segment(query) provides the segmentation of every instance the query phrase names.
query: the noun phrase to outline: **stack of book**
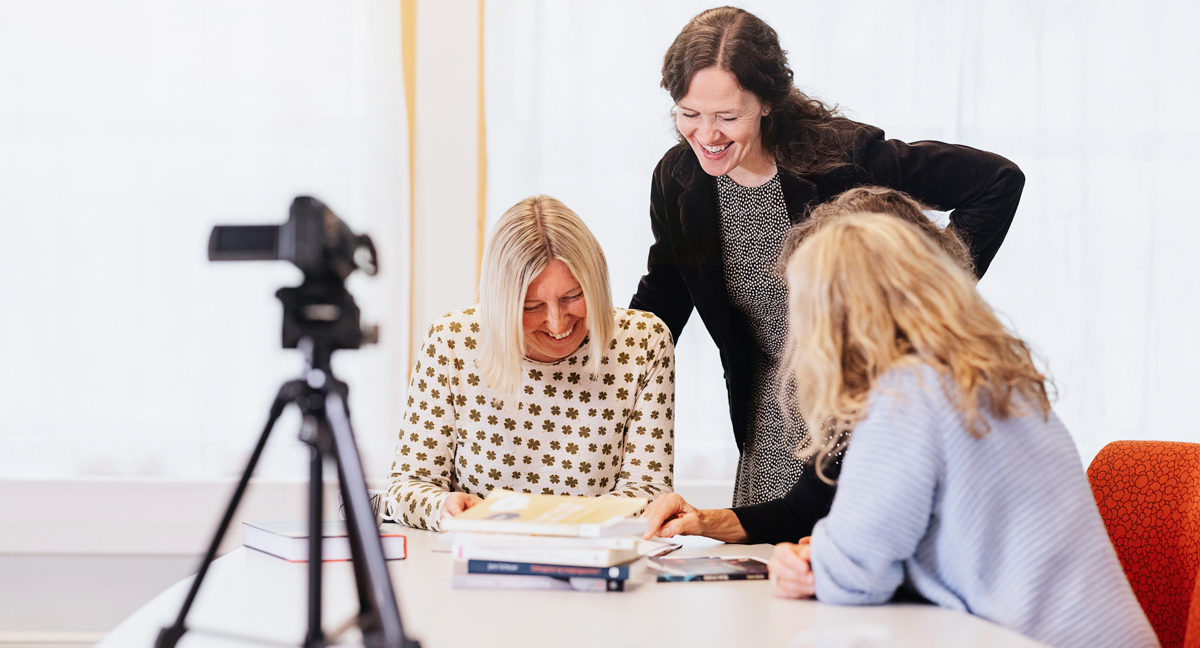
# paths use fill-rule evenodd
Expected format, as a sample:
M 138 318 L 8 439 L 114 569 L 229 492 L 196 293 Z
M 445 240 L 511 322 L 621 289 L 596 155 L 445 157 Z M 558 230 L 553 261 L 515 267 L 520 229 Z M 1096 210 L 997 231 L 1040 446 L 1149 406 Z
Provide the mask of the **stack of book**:
M 554 589 L 600 592 L 625 590 L 628 582 L 639 577 L 646 570 L 642 555 L 658 555 L 679 546 L 667 543 L 640 540 L 647 528 L 645 519 L 632 517 L 646 506 L 648 500 L 636 498 L 599 498 L 525 494 L 497 490 L 481 503 L 452 519 L 442 520 L 442 530 L 454 533 L 450 551 L 456 559 L 452 583 L 455 588 Z

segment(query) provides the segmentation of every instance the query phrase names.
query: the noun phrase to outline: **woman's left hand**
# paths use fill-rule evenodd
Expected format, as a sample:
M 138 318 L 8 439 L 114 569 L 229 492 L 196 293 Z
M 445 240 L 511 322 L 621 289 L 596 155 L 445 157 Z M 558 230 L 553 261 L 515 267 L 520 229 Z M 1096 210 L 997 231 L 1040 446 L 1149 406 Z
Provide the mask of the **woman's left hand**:
M 809 598 L 815 596 L 815 581 L 811 566 L 811 552 L 810 537 L 804 537 L 797 544 L 787 543 L 776 544 L 773 555 L 769 562 L 769 571 L 771 580 L 774 585 L 775 596 L 782 598 Z

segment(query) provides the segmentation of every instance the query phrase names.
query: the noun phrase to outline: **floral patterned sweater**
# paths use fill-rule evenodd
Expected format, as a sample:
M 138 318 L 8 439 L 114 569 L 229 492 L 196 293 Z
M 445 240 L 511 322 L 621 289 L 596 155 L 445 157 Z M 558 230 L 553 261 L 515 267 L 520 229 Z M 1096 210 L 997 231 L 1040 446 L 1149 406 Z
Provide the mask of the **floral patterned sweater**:
M 672 337 L 664 323 L 650 312 L 614 308 L 615 333 L 601 362 L 599 373 L 593 375 L 586 369 L 589 347 L 588 339 L 570 356 L 549 364 L 522 358 L 520 399 L 514 406 L 487 386 L 476 366 L 480 325 L 476 307 L 440 317 L 431 327 L 414 363 L 404 418 L 389 479 L 385 517 L 413 527 L 437 530 L 440 507 L 452 490 L 485 497 L 495 487 L 530 493 L 597 496 L 604 495 L 654 498 L 673 489 L 674 365 Z

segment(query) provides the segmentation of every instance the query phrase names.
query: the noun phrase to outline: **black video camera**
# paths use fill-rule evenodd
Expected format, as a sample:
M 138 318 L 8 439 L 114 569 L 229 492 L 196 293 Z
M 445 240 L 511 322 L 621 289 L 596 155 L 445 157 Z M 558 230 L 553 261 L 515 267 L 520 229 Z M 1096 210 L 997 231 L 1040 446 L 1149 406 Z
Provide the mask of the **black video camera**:
M 282 225 L 215 226 L 210 236 L 208 254 L 210 261 L 288 260 L 302 270 L 305 278 L 301 286 L 280 289 L 276 294 L 284 305 L 283 348 L 296 348 L 303 338 L 311 339 L 316 353 L 326 356 L 337 349 L 353 349 L 378 341 L 378 327 L 372 326 L 365 330 L 360 327 L 360 313 L 343 280 L 358 268 L 368 275 L 376 274 L 378 266 L 374 245 L 368 235 L 356 235 L 325 205 L 313 197 L 299 196 L 292 202 L 287 222 Z

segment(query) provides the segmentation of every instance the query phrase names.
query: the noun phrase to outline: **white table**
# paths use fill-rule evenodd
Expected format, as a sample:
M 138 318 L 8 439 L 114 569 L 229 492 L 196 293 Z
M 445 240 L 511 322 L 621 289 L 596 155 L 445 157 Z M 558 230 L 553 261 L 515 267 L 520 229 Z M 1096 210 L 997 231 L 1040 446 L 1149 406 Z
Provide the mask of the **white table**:
M 892 605 L 869 607 L 840 607 L 809 601 L 775 599 L 767 581 L 667 583 L 645 582 L 626 592 L 600 594 L 567 591 L 457 590 L 450 587 L 452 556 L 432 551 L 437 534 L 412 529 L 407 560 L 389 562 L 390 574 L 398 593 L 405 630 L 427 648 L 470 647 L 566 647 L 644 648 L 757 646 L 785 648 L 789 646 L 851 646 L 855 643 L 799 641 L 799 637 L 852 631 L 856 627 L 890 636 L 880 647 L 1032 647 L 1043 645 L 973 616 L 925 605 Z M 243 547 L 214 562 L 189 617 L 189 628 L 252 636 L 295 645 L 302 643 L 305 625 L 306 565 L 289 563 Z M 172 623 L 190 584 L 190 577 L 166 590 L 122 623 L 99 644 L 99 648 L 151 647 L 160 627 Z M 327 632 L 350 620 L 358 609 L 350 563 L 326 563 L 324 571 L 324 619 Z M 703 539 L 693 539 L 675 555 L 770 555 L 771 545 L 719 545 Z M 205 632 L 188 632 L 179 647 L 256 645 Z M 357 641 L 353 630 L 343 638 Z

